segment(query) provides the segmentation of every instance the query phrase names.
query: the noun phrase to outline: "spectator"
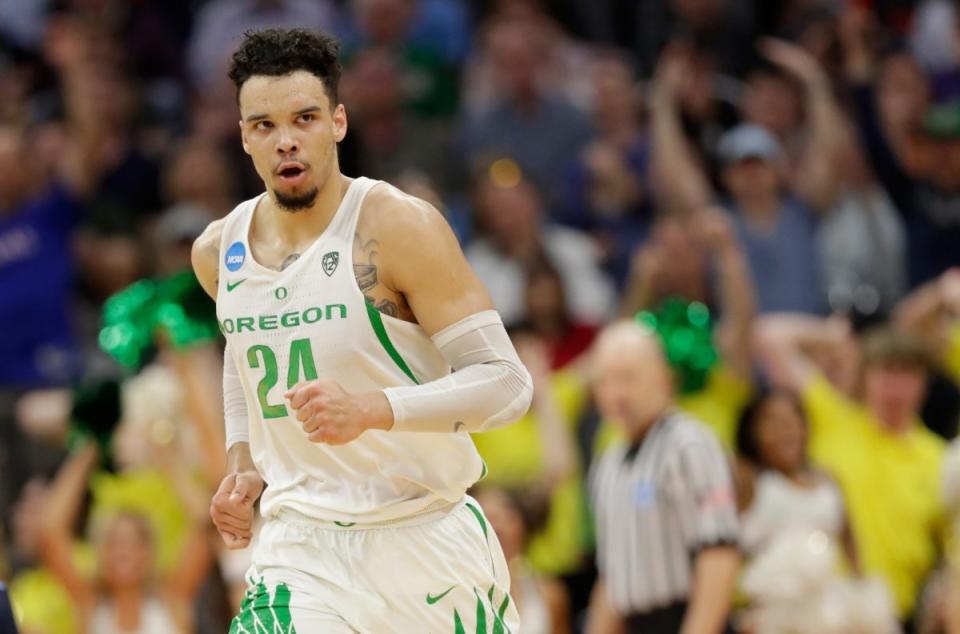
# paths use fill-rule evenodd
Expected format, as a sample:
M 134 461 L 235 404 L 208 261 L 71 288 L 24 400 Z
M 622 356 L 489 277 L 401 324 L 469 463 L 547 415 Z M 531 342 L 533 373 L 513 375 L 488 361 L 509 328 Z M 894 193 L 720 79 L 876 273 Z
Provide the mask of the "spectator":
M 752 389 L 752 363 L 750 351 L 750 335 L 756 311 L 756 299 L 745 256 L 734 233 L 730 219 L 722 210 L 706 209 L 688 219 L 665 217 L 658 219 L 653 236 L 644 248 L 637 252 L 629 283 L 621 303 L 621 316 L 630 317 L 640 310 L 654 310 L 667 298 L 678 297 L 715 306 L 719 317 L 712 333 L 720 355 L 719 363 L 710 369 L 706 384 L 699 389 L 677 395 L 678 408 L 710 425 L 725 448 L 733 450 L 738 414 L 750 397 Z
M 49 467 L 57 452 L 23 436 L 11 416 L 15 403 L 26 390 L 64 386 L 77 377 L 80 361 L 72 301 L 76 271 L 72 253 L 72 237 L 85 212 L 84 201 L 91 195 L 100 172 L 88 157 L 99 145 L 104 121 L 96 111 L 96 102 L 88 84 L 95 72 L 89 62 L 89 43 L 74 30 L 63 30 L 51 42 L 51 58 L 59 68 L 67 119 L 50 156 L 38 151 L 41 139 L 37 127 L 29 128 L 19 123 L 0 123 L 0 312 L 0 326 L 16 336 L 5 337 L 0 344 L 0 436 L 0 517 L 8 523 L 12 501 L 18 497 L 19 488 L 31 475 Z M 43 159 L 55 158 L 53 165 L 44 164 Z
M 45 49 L 45 60 L 64 77 L 77 77 L 76 86 L 65 85 L 63 97 L 68 108 L 73 108 L 78 115 L 90 119 L 90 126 L 97 125 L 97 138 L 86 147 L 85 159 L 95 171 L 94 188 L 91 194 L 89 222 L 105 233 L 132 232 L 136 221 L 159 210 L 159 166 L 141 142 L 139 124 L 146 113 L 142 94 L 127 58 L 119 35 L 101 22 L 85 21 L 81 17 L 61 16 L 51 21 Z
M 192 84 L 196 88 L 205 90 L 225 83 L 227 63 L 242 34 L 247 30 L 273 27 L 288 28 L 298 27 L 313 28 L 327 32 L 334 32 L 338 19 L 334 3 L 329 0 L 214 0 L 205 4 L 196 16 L 189 42 L 186 62 Z
M 200 491 L 218 483 L 224 469 L 222 407 L 218 398 L 212 400 L 209 394 L 217 394 L 220 378 L 220 350 L 215 346 L 196 346 L 180 351 L 164 349 L 155 362 L 124 383 L 122 394 L 122 422 L 113 436 L 111 452 L 120 472 L 116 474 L 97 473 L 88 479 L 92 495 L 91 526 L 109 522 L 119 512 L 130 512 L 143 516 L 151 527 L 154 566 L 160 575 L 177 574 L 182 548 L 191 548 L 191 531 L 198 522 L 201 527 L 207 523 L 207 495 Z M 57 598 L 48 589 L 52 584 L 55 590 L 61 586 L 49 578 L 48 568 L 26 570 L 27 576 L 16 578 L 14 601 L 30 612 L 23 618 L 42 623 L 42 610 L 37 611 L 39 596 Z M 41 402 L 39 393 L 20 409 L 24 418 L 57 417 L 57 409 Z M 196 614 L 198 625 L 216 619 L 214 607 L 206 604 Z M 184 556 L 199 558 L 192 563 L 207 569 L 205 547 Z M 60 422 L 44 422 L 46 429 L 69 424 L 66 410 L 59 412 Z M 194 588 L 185 606 L 192 606 L 198 587 Z M 82 576 L 89 577 L 91 571 L 77 562 Z M 224 561 L 225 570 L 230 571 L 237 565 Z M 242 573 L 235 583 L 245 589 Z M 225 630 L 226 620 L 213 629 Z M 224 559 L 242 559 L 249 553 L 240 553 L 238 557 Z M 78 544 L 73 550 L 85 552 Z M 189 260 L 189 244 L 185 256 Z
M 39 476 L 26 483 L 21 492 L 21 496 L 13 510 L 11 544 L 11 572 L 10 585 L 11 603 L 17 607 L 19 625 L 23 632 L 43 634 L 71 634 L 78 631 L 76 616 L 70 597 L 64 588 L 41 563 L 41 537 L 44 509 L 48 500 L 49 485 Z
M 739 100 L 739 110 L 744 121 L 759 125 L 774 135 L 786 148 L 790 159 L 799 159 L 799 151 L 802 147 L 801 139 L 797 138 L 803 123 L 803 95 L 799 86 L 784 69 L 762 60 L 747 73 Z
M 200 137 L 190 137 L 178 143 L 166 162 L 163 174 L 163 196 L 167 204 L 191 204 L 204 209 L 214 218 L 222 217 L 232 210 L 238 197 L 238 184 L 226 154 L 220 147 L 208 140 Z
M 549 36 L 533 21 L 515 18 L 502 18 L 490 25 L 482 50 L 491 58 L 501 85 L 494 103 L 476 112 L 467 111 L 463 117 L 463 150 L 468 166 L 473 168 L 495 157 L 505 155 L 514 157 L 524 171 L 546 192 L 548 204 L 556 201 L 562 188 L 562 179 L 572 157 L 577 156 L 589 139 L 590 129 L 586 116 L 567 99 L 544 86 L 547 78 L 547 64 L 551 56 Z
M 478 237 L 466 247 L 466 256 L 490 292 L 496 306 L 506 324 L 514 325 L 528 318 L 524 304 L 525 272 L 544 260 L 554 266 L 562 279 L 570 314 L 573 319 L 590 324 L 600 323 L 613 312 L 614 290 L 612 283 L 600 268 L 600 254 L 590 239 L 580 232 L 547 223 L 546 202 L 533 183 L 527 179 L 515 162 L 509 159 L 501 159 L 491 164 L 489 171 L 477 177 L 474 191 L 476 220 L 480 230 Z
M 51 21 L 45 51 L 46 60 L 63 77 L 75 79 L 64 84 L 63 97 L 69 111 L 91 131 L 82 154 L 82 165 L 91 176 L 85 203 L 85 220 L 75 236 L 77 259 L 81 265 L 83 298 L 98 303 L 114 292 L 134 282 L 144 269 L 135 237 L 142 221 L 159 210 L 158 163 L 143 150 L 136 134 L 138 116 L 142 114 L 139 91 L 124 61 L 124 52 L 119 38 L 101 22 L 84 20 L 77 16 L 61 16 Z
M 87 579 L 74 567 L 70 534 L 89 475 L 97 460 L 97 450 L 87 443 L 64 465 L 53 484 L 45 513 L 41 552 L 45 564 L 64 586 L 72 598 L 82 631 L 132 630 L 154 634 L 190 630 L 191 617 L 188 606 L 206 571 L 206 522 L 196 518 L 189 545 L 182 555 L 181 563 L 168 578 L 155 583 L 152 574 L 155 545 L 150 525 L 142 515 L 129 512 L 118 513 L 103 522 L 93 534 L 97 552 L 97 571 L 94 579 Z
M 592 45 L 572 38 L 567 30 L 570 26 L 557 21 L 555 6 L 536 0 L 497 0 L 489 5 L 489 11 L 480 11 L 478 17 L 482 20 L 477 30 L 478 46 L 467 60 L 464 70 L 464 108 L 467 113 L 483 112 L 493 107 L 502 99 L 505 86 L 503 77 L 499 75 L 502 60 L 498 61 L 490 39 L 505 22 L 518 25 L 537 38 L 537 46 L 547 54 L 539 63 L 537 81 L 539 89 L 547 94 L 556 95 L 585 111 L 591 101 L 592 87 L 590 72 L 596 50 Z
M 764 128 L 751 124 L 744 124 L 727 133 L 721 140 L 718 149 L 722 166 L 722 179 L 730 195 L 737 236 L 746 252 L 756 286 L 760 313 L 789 309 L 813 313 L 822 312 L 826 306 L 815 253 L 815 209 L 823 208 L 832 201 L 834 182 L 831 163 L 832 143 L 825 140 L 835 133 L 833 126 L 837 119 L 825 80 L 815 61 L 799 49 L 784 42 L 769 41 L 764 50 L 771 59 L 802 78 L 809 94 L 812 129 L 806 164 L 792 184 L 794 194 L 782 192 L 784 181 L 779 170 L 783 152 L 777 140 Z M 652 118 L 659 189 L 668 208 L 687 213 L 710 204 L 713 194 L 703 171 L 697 164 L 683 137 L 675 97 L 684 79 L 684 59 L 676 54 L 668 54 L 661 66 L 655 88 Z
M 960 412 L 958 391 L 960 387 L 960 270 L 953 267 L 937 278 L 919 287 L 898 304 L 893 314 L 896 325 L 925 344 L 929 356 L 935 363 L 922 417 L 929 428 L 948 440 L 956 437 Z
M 568 366 L 575 367 L 594 339 L 597 329 L 595 325 L 575 321 L 569 312 L 562 279 L 557 271 L 545 260 L 527 272 L 526 305 L 527 322 L 532 332 L 546 344 L 550 368 L 556 371 Z
M 633 253 L 629 278 L 620 301 L 620 316 L 631 317 L 640 309 L 653 309 L 668 297 L 680 297 L 689 301 L 697 301 L 707 304 L 713 304 L 713 290 L 710 283 L 710 261 L 700 238 L 696 219 L 676 214 L 660 214 L 655 219 L 649 239 Z
M 738 566 L 736 505 L 729 470 L 719 443 L 698 421 L 672 410 L 673 392 L 669 371 L 657 338 L 637 324 L 625 321 L 612 325 L 599 336 L 595 351 L 593 374 L 594 388 L 600 411 L 623 428 L 628 442 L 611 448 L 592 466 L 590 484 L 597 526 L 599 579 L 593 590 L 588 628 L 592 632 L 614 632 L 622 621 L 629 632 L 694 632 L 710 634 L 724 631 Z
M 936 279 L 917 288 L 898 305 L 894 317 L 898 326 L 926 344 L 927 350 L 956 383 L 960 384 L 960 268 L 951 268 Z
M 807 453 L 808 424 L 800 405 L 792 395 L 780 391 L 758 395 L 742 412 L 737 432 L 738 461 L 737 466 L 738 503 L 742 511 L 740 545 L 752 557 L 776 540 L 781 534 L 794 528 L 821 531 L 842 546 L 848 563 L 855 572 L 860 568 L 855 541 L 848 522 L 842 492 L 829 474 L 810 465 Z
M 554 214 L 556 221 L 591 233 L 605 251 L 605 264 L 620 287 L 624 283 L 628 272 L 630 254 L 646 237 L 652 217 L 648 172 L 650 156 L 649 140 L 640 120 L 641 100 L 629 62 L 621 56 L 612 52 L 597 57 L 593 69 L 593 90 L 592 113 L 597 134 L 585 148 L 573 167 L 562 201 Z
M 925 78 L 920 74 L 916 81 L 910 79 L 910 72 L 917 76 L 916 65 L 908 59 L 907 82 L 900 82 L 891 61 L 883 68 L 886 72 L 875 79 L 877 64 L 866 35 L 868 20 L 860 13 L 851 12 L 846 19 L 843 30 L 847 75 L 852 85 L 860 132 L 875 173 L 906 220 L 909 281 L 912 287 L 934 278 L 951 266 L 960 265 L 960 259 L 954 246 L 960 235 L 960 119 L 957 107 L 950 105 L 926 113 L 920 139 L 914 137 L 916 119 L 921 116 L 926 93 Z
M 795 315 L 770 315 L 758 324 L 757 345 L 764 367 L 775 386 L 788 390 L 801 399 L 809 417 L 811 457 L 822 467 L 830 470 L 846 494 L 852 528 L 860 550 L 863 572 L 882 576 L 894 595 L 900 616 L 908 620 L 914 611 L 921 584 L 935 564 L 938 547 L 937 528 L 944 517 L 938 486 L 944 449 L 943 441 L 926 429 L 917 417 L 927 381 L 927 363 L 923 348 L 910 336 L 887 329 L 876 330 L 864 339 L 858 389 L 851 397 L 830 384 L 814 363 L 809 352 L 809 345 L 840 346 L 851 336 L 842 323 Z
M 403 70 L 398 59 L 388 50 L 376 48 L 358 52 L 345 72 L 341 86 L 342 99 L 350 116 L 352 147 L 359 172 L 374 178 L 393 180 L 407 168 L 425 172 L 432 180 L 446 184 L 451 180 L 447 147 L 449 131 L 445 125 L 429 125 L 415 118 L 405 107 Z
M 743 410 L 737 435 L 738 454 L 737 469 L 738 504 L 741 510 L 741 548 L 750 559 L 740 583 L 750 602 L 742 623 L 749 631 L 815 633 L 862 631 L 893 631 L 897 624 L 892 600 L 878 580 L 862 581 L 839 576 L 837 549 L 841 546 L 847 568 L 859 574 L 858 554 L 847 516 L 843 494 L 831 476 L 810 465 L 806 444 L 808 425 L 798 401 L 782 391 L 759 395 Z
M 694 42 L 689 42 L 682 39 L 671 43 L 664 51 L 660 59 L 664 60 L 679 57 L 684 59 L 684 81 L 678 83 L 675 98 L 683 129 L 698 151 L 697 156 L 713 156 L 716 152 L 716 145 L 723 132 L 740 120 L 736 107 L 739 83 L 719 74 L 716 60 Z M 653 124 L 653 106 L 655 101 L 656 79 L 655 74 L 647 85 L 647 104 L 651 129 Z M 652 158 L 653 176 L 652 188 L 655 194 L 660 194 L 660 188 L 666 186 L 660 183 L 661 174 L 657 172 L 658 166 L 655 153 Z M 662 205 L 663 201 L 656 199 Z
M 476 493 L 476 497 L 499 540 L 510 570 L 511 594 L 517 606 L 525 634 L 567 634 L 571 631 L 569 601 L 566 590 L 558 581 L 533 570 L 524 558 L 526 542 L 534 528 L 534 513 L 528 510 L 520 494 L 506 490 L 485 486 Z
M 450 30 L 457 31 L 465 20 L 464 11 L 452 4 L 433 0 L 351 0 L 349 18 L 343 40 L 344 62 L 348 76 L 354 64 L 368 55 L 381 59 L 394 72 L 398 99 L 406 114 L 421 119 L 448 119 L 457 111 L 459 96 L 458 76 L 455 64 L 460 51 L 451 50 L 449 38 L 426 39 L 417 35 L 423 29 L 437 29 L 434 34 L 438 36 Z
M 907 268 L 906 237 L 903 219 L 890 197 L 873 175 L 858 144 L 852 142 L 841 150 L 838 168 L 841 172 L 843 182 L 836 201 L 818 227 L 817 243 L 819 260 L 823 265 L 824 280 L 831 311 L 839 313 L 856 312 L 863 315 L 889 315 L 907 289 Z

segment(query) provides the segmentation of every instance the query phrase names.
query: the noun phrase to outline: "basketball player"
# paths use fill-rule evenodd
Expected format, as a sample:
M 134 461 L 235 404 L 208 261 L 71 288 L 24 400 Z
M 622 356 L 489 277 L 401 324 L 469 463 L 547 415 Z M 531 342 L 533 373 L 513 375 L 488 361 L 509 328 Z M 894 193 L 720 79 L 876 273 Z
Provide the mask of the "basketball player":
M 467 433 L 510 424 L 528 409 L 533 387 L 482 285 L 470 269 L 449 226 L 435 208 L 382 182 L 340 174 L 336 145 L 347 132 L 346 111 L 337 101 L 338 47 L 332 39 L 302 29 L 248 32 L 233 57 L 230 76 L 237 86 L 243 145 L 265 185 L 266 193 L 241 204 L 206 230 L 193 247 L 193 263 L 199 281 L 217 302 L 218 321 L 226 340 L 224 391 L 229 470 L 211 504 L 211 517 L 229 548 L 243 548 L 253 541 L 250 589 L 230 632 L 516 632 L 518 616 L 510 599 L 507 569 L 497 540 L 478 505 L 464 493 L 486 470 Z M 253 504 L 262 492 L 260 511 L 265 521 L 256 538 L 252 538 Z

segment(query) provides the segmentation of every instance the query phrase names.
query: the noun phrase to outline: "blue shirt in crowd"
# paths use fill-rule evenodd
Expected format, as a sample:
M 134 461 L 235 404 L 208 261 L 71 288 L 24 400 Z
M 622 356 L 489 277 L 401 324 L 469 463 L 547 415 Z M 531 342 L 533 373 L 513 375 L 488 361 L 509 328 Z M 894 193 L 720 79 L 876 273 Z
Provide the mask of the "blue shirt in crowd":
M 825 313 L 826 304 L 819 271 L 815 239 L 816 218 L 811 210 L 795 198 L 787 197 L 783 201 L 773 227 L 761 229 L 751 226 L 739 210 L 733 211 L 734 225 L 737 236 L 746 254 L 757 293 L 758 309 L 760 313 L 781 312 L 797 312 L 819 314 Z
M 74 277 L 74 269 L 71 248 L 71 235 L 81 214 L 81 208 L 77 200 L 62 185 L 54 185 L 13 209 L 0 213 L 0 388 L 31 388 L 63 384 L 73 376 L 77 367 L 77 352 L 72 334 L 69 304 Z

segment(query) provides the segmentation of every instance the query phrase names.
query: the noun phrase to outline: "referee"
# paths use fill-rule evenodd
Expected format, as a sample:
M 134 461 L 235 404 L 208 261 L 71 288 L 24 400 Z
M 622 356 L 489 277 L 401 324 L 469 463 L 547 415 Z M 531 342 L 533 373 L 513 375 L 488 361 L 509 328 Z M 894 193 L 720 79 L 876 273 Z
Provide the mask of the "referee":
M 594 463 L 590 475 L 591 494 L 597 525 L 599 579 L 593 590 L 587 632 L 601 634 L 623 631 L 647 634 L 717 634 L 725 631 L 738 567 L 736 507 L 729 468 L 721 447 L 707 427 L 673 408 L 673 390 L 671 374 L 657 336 L 632 321 L 621 321 L 609 326 L 600 336 L 595 347 L 594 386 L 598 406 L 605 419 L 615 421 L 625 433 L 628 443 L 611 448 Z

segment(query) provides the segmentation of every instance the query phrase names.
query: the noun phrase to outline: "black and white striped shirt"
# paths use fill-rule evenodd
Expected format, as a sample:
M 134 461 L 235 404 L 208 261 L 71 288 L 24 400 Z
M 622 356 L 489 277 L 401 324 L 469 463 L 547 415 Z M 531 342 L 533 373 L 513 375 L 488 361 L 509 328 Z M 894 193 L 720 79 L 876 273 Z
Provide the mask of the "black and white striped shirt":
M 687 600 L 692 580 L 694 556 L 705 547 L 737 543 L 737 513 L 730 469 L 722 449 L 710 430 L 698 421 L 682 413 L 671 411 L 651 427 L 638 447 L 616 446 L 604 453 L 594 464 L 590 474 L 591 495 L 597 525 L 598 565 L 612 603 L 621 614 L 639 614 Z

